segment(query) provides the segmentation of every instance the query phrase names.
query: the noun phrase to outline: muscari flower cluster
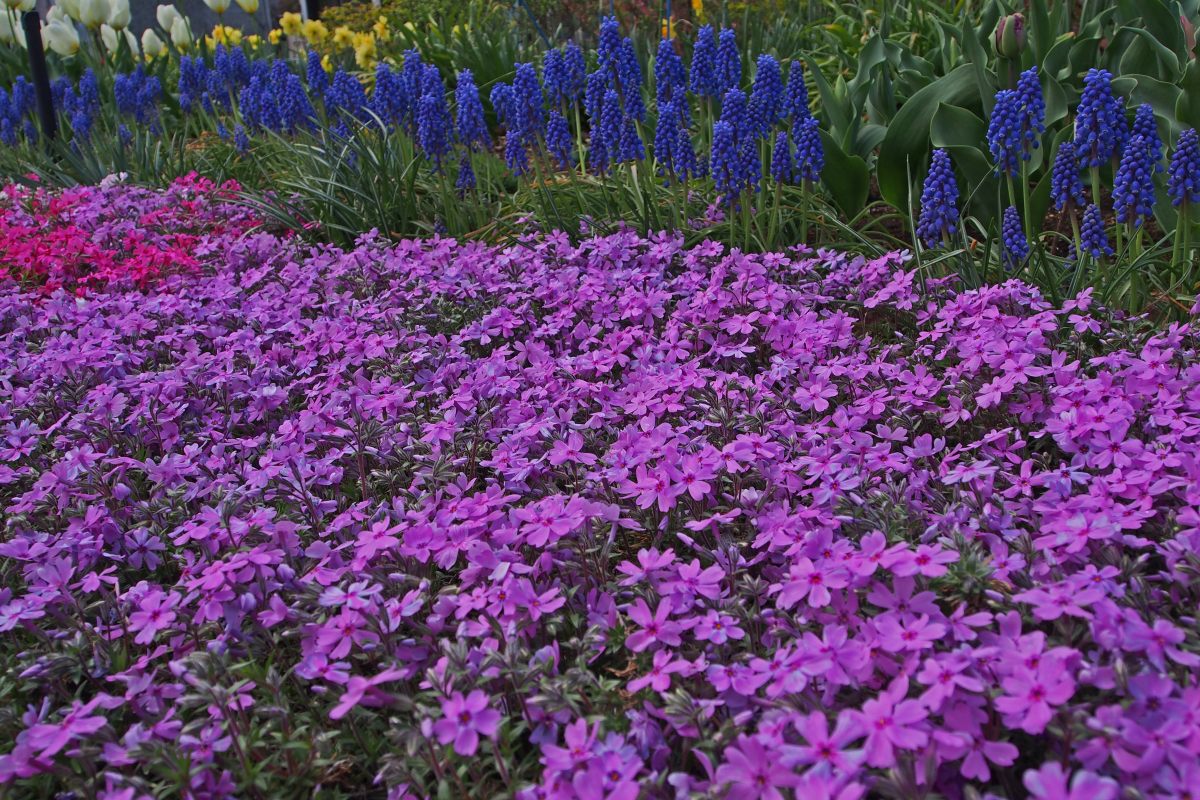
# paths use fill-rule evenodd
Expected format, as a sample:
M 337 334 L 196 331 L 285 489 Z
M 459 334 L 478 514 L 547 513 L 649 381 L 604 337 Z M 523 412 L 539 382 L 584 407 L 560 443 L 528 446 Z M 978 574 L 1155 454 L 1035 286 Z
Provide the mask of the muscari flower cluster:
M 1021 74 L 1017 88 L 1013 90 L 1002 90 L 997 93 L 987 135 L 988 143 L 995 165 L 997 175 L 1018 176 L 1021 162 L 1030 160 L 1033 150 L 1039 148 L 1041 135 L 1045 130 L 1045 104 L 1036 66 Z
M 247 231 L 237 224 L 198 243 L 170 239 L 165 252 L 204 255 L 203 273 L 164 279 L 149 293 L 111 284 L 80 298 L 6 282 L 0 291 L 0 380 L 16 401 L 0 409 L 0 566 L 0 659 L 12 673 L 0 722 L 0 782 L 13 796 L 78 793 L 103 799 L 312 795 L 339 763 L 337 791 L 405 800 L 442 793 L 533 798 L 805 797 L 853 800 L 890 792 L 902 775 L 907 796 L 1115 800 L 1119 793 L 1163 800 L 1185 796 L 1200 779 L 1200 644 L 1193 618 L 1200 588 L 1192 563 L 1200 546 L 1200 340 L 1191 324 L 1161 330 L 1111 317 L 1085 293 L 1056 308 L 1020 280 L 964 292 L 922 283 L 905 256 L 727 252 L 720 244 L 623 232 L 574 244 L 562 236 L 530 236 L 508 248 L 448 241 L 362 242 L 350 253 Z M 103 242 L 112 256 L 130 240 L 158 246 L 210 192 L 185 183 L 163 195 L 122 185 L 49 194 L 0 209 L 6 224 Z M 40 237 L 0 237 L 34 262 Z
M 948 151 L 938 149 L 933 152 L 929 171 L 923 185 L 917 234 L 926 247 L 933 247 L 948 240 L 958 232 L 959 219 L 958 204 L 959 193 Z
M 1117 159 L 1111 200 L 1116 222 L 1138 228 L 1153 216 L 1156 201 L 1155 174 L 1163 172 L 1163 144 L 1153 106 L 1144 103 L 1137 108 L 1132 127 L 1125 118 L 1124 103 L 1112 93 L 1110 73 L 1093 68 L 1085 77 L 1085 87 L 1075 124 L 1075 137 L 1059 145 L 1050 173 L 1050 199 L 1056 209 L 1073 216 L 1086 207 L 1081 247 L 1097 258 L 1114 254 L 1107 239 L 1099 197 L 1088 204 L 1082 173 Z M 1034 67 L 1022 74 L 1017 89 L 999 91 L 988 131 L 988 141 L 998 175 L 1017 177 L 1022 160 L 1028 159 L 1044 131 L 1045 106 Z M 1181 133 L 1167 169 L 1167 190 L 1175 206 L 1200 199 L 1200 149 L 1193 129 Z M 932 165 L 924 186 L 918 235 L 929 247 L 944 239 L 947 228 L 941 219 L 957 219 L 957 209 L 946 206 L 946 166 L 940 163 L 935 171 Z M 1008 209 L 1001 224 L 1002 261 L 1010 267 L 1027 257 L 1028 241 L 1014 210 Z M 956 191 L 949 203 L 957 203 Z
M 37 129 L 33 121 L 35 102 L 33 87 L 23 76 L 18 76 L 8 91 L 0 87 L 0 142 L 11 147 L 16 146 L 22 137 L 31 144 L 37 140 Z

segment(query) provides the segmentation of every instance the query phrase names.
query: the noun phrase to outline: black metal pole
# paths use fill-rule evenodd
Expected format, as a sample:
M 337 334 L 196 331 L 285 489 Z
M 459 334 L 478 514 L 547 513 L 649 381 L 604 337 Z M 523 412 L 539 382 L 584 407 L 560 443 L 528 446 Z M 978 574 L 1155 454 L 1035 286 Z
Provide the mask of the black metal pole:
M 38 112 L 44 137 L 49 142 L 55 138 L 57 127 L 44 48 L 41 36 L 39 15 L 34 11 L 28 11 L 23 14 L 22 21 L 30 63 L 32 79 Z
M 307 10 L 308 18 L 312 20 L 319 20 L 321 13 L 321 4 L 320 0 L 307 0 Z

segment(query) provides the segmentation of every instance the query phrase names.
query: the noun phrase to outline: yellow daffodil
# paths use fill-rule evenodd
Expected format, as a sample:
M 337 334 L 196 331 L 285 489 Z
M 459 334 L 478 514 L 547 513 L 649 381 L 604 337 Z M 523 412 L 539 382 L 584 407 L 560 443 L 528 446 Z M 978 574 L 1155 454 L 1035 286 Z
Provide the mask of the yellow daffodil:
M 354 32 L 348 27 L 343 25 L 336 28 L 333 34 L 332 40 L 335 45 L 339 47 L 345 47 L 352 46 L 354 41 Z
M 262 40 L 261 36 L 257 34 L 252 34 L 244 38 L 245 43 L 253 48 L 257 48 L 261 44 Z
M 334 66 L 330 56 L 327 54 L 322 57 L 321 64 L 322 69 L 327 73 L 332 74 L 334 71 Z
M 704 22 L 704 9 L 703 0 L 691 0 L 691 8 L 694 16 L 698 22 Z
M 355 56 L 356 64 L 362 69 L 368 69 L 373 67 L 377 59 L 376 40 L 372 34 L 356 34 L 354 44 Z
M 386 17 L 380 16 L 372 28 L 376 36 L 383 41 L 388 41 L 390 38 L 390 32 Z
M 327 40 L 329 35 L 328 28 L 323 21 L 310 19 L 303 23 L 301 31 L 303 36 L 309 44 L 320 44 Z
M 278 45 L 283 36 L 283 31 L 277 28 L 278 29 L 272 29 L 268 34 L 268 41 L 273 45 Z
M 280 19 L 280 28 L 286 36 L 294 36 L 300 34 L 303 21 L 300 14 L 295 12 L 285 12 Z
M 236 46 L 241 43 L 243 36 L 241 30 L 232 26 L 228 26 L 217 24 L 213 29 L 209 39 L 211 43 L 220 44 L 228 46 Z

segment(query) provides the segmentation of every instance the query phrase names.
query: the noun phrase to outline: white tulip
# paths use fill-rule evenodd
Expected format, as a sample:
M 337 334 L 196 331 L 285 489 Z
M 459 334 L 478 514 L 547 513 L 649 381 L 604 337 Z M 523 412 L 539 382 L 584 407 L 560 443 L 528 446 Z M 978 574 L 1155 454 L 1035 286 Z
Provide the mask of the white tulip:
M 252 16 L 255 15 L 259 8 L 259 0 L 236 0 L 238 6 L 247 14 Z
M 131 19 L 131 13 L 129 0 L 111 0 L 111 10 L 107 21 L 110 26 L 119 31 L 125 29 L 129 26 Z
M 35 6 L 35 0 L 3 0 L 4 6 L 14 11 L 21 12 L 33 10 Z
M 106 23 L 103 23 L 100 27 L 100 38 L 106 51 L 110 53 L 115 52 L 118 46 L 118 32 Z
M 227 11 L 230 5 L 230 0 L 204 0 L 205 4 L 213 11 L 219 15 Z
M 180 14 L 173 5 L 158 5 L 156 11 L 156 18 L 159 25 L 162 29 L 169 34 L 176 19 L 180 19 Z
M 43 41 L 55 52 L 62 56 L 70 56 L 76 54 L 80 48 L 80 42 L 78 33 L 73 22 L 55 18 L 42 27 L 42 33 Z
M 81 19 L 80 0 L 58 0 L 57 4 L 51 8 L 49 13 L 54 13 L 56 9 L 66 13 L 64 14 L 77 22 Z
M 25 38 L 23 28 L 19 23 L 13 24 L 14 17 L 6 13 L 0 13 L 0 43 L 7 44 L 11 44 L 15 43 L 21 47 L 25 47 Z
M 107 22 L 111 10 L 108 0 L 80 0 L 80 20 L 88 29 L 95 30 Z
M 178 48 L 186 48 L 191 44 L 192 40 L 191 32 L 187 22 L 183 17 L 178 17 L 173 23 L 170 32 L 171 42 Z
M 141 40 L 141 45 L 144 55 L 149 58 L 157 57 L 162 55 L 167 52 L 167 47 L 160 37 L 155 33 L 153 29 L 147 28 L 143 33 Z

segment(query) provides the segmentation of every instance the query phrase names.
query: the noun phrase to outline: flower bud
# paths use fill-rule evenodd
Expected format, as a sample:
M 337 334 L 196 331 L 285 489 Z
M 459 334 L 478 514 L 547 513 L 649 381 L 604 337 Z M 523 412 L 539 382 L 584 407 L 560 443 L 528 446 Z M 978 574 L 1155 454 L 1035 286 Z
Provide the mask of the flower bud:
M 119 42 L 117 31 L 106 23 L 100 25 L 100 37 L 106 51 L 113 54 L 117 50 Z
M 112 0 L 110 13 L 107 22 L 114 29 L 118 31 L 124 30 L 129 26 L 131 19 L 131 12 L 129 0 Z
M 235 0 L 240 9 L 247 14 L 253 16 L 258 10 L 260 4 L 258 0 Z
M 1005 58 L 1014 59 L 1019 57 L 1025 47 L 1027 38 L 1025 20 L 1022 14 L 1016 13 L 1001 18 L 996 27 L 994 38 L 994 44 L 997 55 Z
M 186 20 L 182 17 L 178 17 L 174 21 L 170 30 L 170 35 L 172 43 L 178 48 L 186 48 L 191 44 L 192 40 L 191 32 Z
M 80 20 L 89 30 L 95 30 L 106 24 L 111 10 L 109 3 L 105 0 L 83 0 L 80 4 Z
M 169 34 L 176 19 L 180 18 L 180 14 L 173 5 L 159 5 L 156 9 L 156 19 L 160 27 Z
M 143 33 L 141 41 L 142 51 L 147 58 L 155 58 L 165 54 L 167 50 L 167 46 L 155 32 L 153 29 L 147 28 Z

